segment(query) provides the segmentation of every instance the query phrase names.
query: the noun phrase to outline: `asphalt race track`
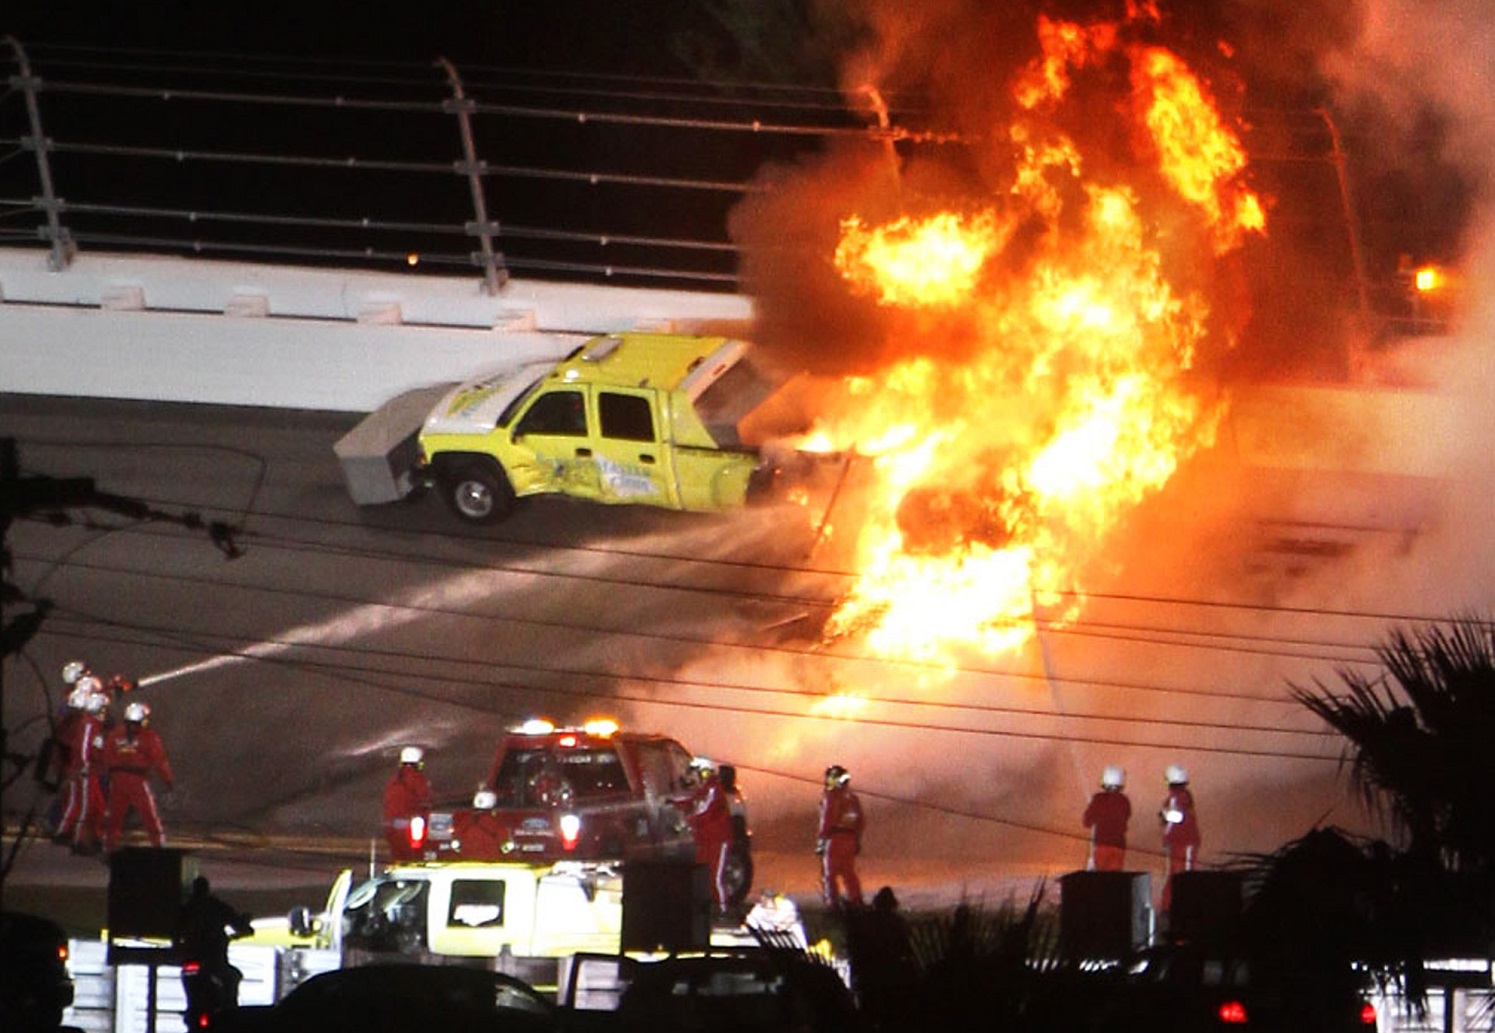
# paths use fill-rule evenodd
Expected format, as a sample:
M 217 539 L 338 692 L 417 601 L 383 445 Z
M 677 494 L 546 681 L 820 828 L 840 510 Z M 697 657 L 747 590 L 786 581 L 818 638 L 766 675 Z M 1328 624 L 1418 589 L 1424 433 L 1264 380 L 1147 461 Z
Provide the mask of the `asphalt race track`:
M 740 762 L 752 793 L 754 759 L 741 754 L 744 711 L 776 707 L 729 698 L 736 710 L 715 712 L 712 696 L 727 691 L 681 678 L 711 652 L 743 653 L 758 643 L 797 657 L 809 649 L 793 635 L 837 580 L 780 569 L 801 564 L 813 529 L 794 506 L 772 519 L 702 516 L 544 500 L 528 504 L 498 528 L 460 526 L 434 496 L 367 510 L 350 503 L 332 446 L 357 420 L 353 415 L 0 395 L 0 436 L 17 438 L 23 476 L 90 477 L 98 491 L 145 501 L 162 518 L 143 522 L 95 508 L 69 510 L 70 524 L 20 519 L 10 533 L 17 584 L 57 607 L 19 661 L 6 664 L 5 720 L 15 747 L 34 750 L 43 731 L 42 715 L 59 704 L 61 663 L 80 656 L 105 676 L 117 671 L 136 678 L 171 755 L 179 784 L 161 803 L 171 841 L 289 871 L 286 877 L 317 884 L 344 861 L 365 860 L 378 827 L 380 796 L 402 743 L 423 744 L 437 795 L 466 799 L 485 769 L 500 729 L 539 712 L 562 719 L 603 712 L 679 736 L 691 749 Z M 11 885 L 68 878 L 77 865 L 59 847 L 37 842 L 22 853 Z M 776 789 L 812 822 L 819 758 L 800 771 L 787 763 Z M 180 525 L 193 515 L 232 526 L 233 560 L 201 530 Z M 805 848 L 782 875 L 797 889 L 813 889 L 813 858 Z M 14 828 L 32 792 L 26 783 L 5 798 L 7 822 Z M 759 834 L 765 857 L 775 836 L 767 826 Z
M 403 744 L 422 744 L 438 798 L 469 799 L 503 728 L 535 713 L 573 721 L 600 713 L 677 737 L 695 752 L 738 765 L 753 817 L 760 886 L 812 898 L 817 883 L 812 849 L 820 773 L 831 762 L 847 765 L 871 815 L 861 867 L 870 888 L 892 883 L 906 900 L 1028 895 L 1032 884 L 1082 865 L 1086 839 L 1078 817 L 1105 763 L 1126 764 L 1134 807 L 1132 868 L 1159 869 L 1153 808 L 1164 764 L 1183 760 L 1195 774 L 1208 864 L 1251 850 L 1269 851 L 1321 821 L 1353 827 L 1358 816 L 1339 779 L 1339 743 L 1285 696 L 1283 671 L 1329 674 L 1332 654 L 1293 646 L 1304 618 L 1249 610 L 1251 631 L 1224 649 L 1217 629 L 1122 634 L 1117 629 L 1185 624 L 1159 601 L 1141 602 L 1146 585 L 1095 603 L 1089 633 L 1047 632 L 1024 656 L 945 668 L 872 659 L 852 640 L 821 642 L 822 622 L 849 581 L 834 524 L 793 503 L 716 516 L 537 499 L 491 529 L 459 525 L 435 496 L 362 510 L 349 500 L 332 444 L 357 421 L 347 414 L 0 395 L 0 437 L 16 438 L 23 477 L 92 478 L 97 490 L 146 502 L 158 517 L 146 521 L 96 508 L 68 509 L 67 521 L 21 518 L 9 530 L 16 584 L 55 607 L 22 655 L 6 661 L 4 715 L 13 750 L 35 751 L 60 694 L 59 668 L 73 658 L 139 679 L 178 776 L 161 807 L 172 843 L 198 847 L 224 884 L 324 886 L 339 866 L 375 863 L 381 792 Z M 21 850 L 7 887 L 103 883 L 99 863 L 38 840 Z M 8 830 L 49 799 L 24 781 L 3 799 Z M 196 520 L 232 529 L 218 544 Z M 1334 638 L 1331 612 L 1318 635 Z

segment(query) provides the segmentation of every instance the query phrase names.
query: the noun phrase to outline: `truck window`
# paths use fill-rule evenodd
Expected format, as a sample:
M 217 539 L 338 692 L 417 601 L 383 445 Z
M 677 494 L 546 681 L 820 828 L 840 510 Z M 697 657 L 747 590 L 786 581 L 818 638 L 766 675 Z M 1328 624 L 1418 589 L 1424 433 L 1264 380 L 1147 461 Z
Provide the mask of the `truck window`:
M 599 413 L 602 437 L 623 440 L 653 442 L 657 440 L 653 422 L 652 407 L 648 399 L 642 396 L 607 392 L 600 392 L 599 397 Z
M 451 900 L 446 923 L 448 927 L 473 928 L 491 928 L 504 926 L 504 897 L 506 882 L 499 880 L 454 880 L 451 889 Z
M 578 391 L 548 391 L 537 398 L 520 421 L 516 429 L 517 434 L 539 434 L 565 436 L 586 436 L 588 432 L 584 393 Z
M 379 878 L 365 883 L 350 893 L 344 908 L 344 940 L 350 946 L 373 951 L 396 951 L 408 953 L 422 949 L 425 944 L 425 927 L 429 883 L 425 880 L 412 880 Z
M 578 798 L 609 795 L 628 791 L 629 785 L 626 773 L 616 750 L 610 747 L 559 752 L 567 781 L 572 785 Z
M 616 750 L 610 747 L 563 749 L 540 747 L 531 749 L 511 749 L 506 751 L 491 784 L 504 806 L 545 806 L 552 802 L 539 798 L 542 794 L 540 784 L 542 777 L 556 776 L 565 784 L 556 795 L 579 799 L 626 792 L 629 787 L 627 776 Z
M 695 410 L 711 436 L 721 448 L 743 448 L 738 428 L 740 421 L 769 397 L 778 386 L 766 371 L 759 368 L 748 354 L 736 363 L 705 389 L 695 401 Z

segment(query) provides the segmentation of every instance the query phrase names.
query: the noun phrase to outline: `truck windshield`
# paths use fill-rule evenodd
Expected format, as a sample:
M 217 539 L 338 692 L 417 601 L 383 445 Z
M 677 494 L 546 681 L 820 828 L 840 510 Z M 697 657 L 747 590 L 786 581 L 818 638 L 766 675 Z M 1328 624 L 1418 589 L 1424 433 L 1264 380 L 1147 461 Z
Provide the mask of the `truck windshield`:
M 542 370 L 531 383 L 520 392 L 502 411 L 496 421 L 496 427 L 508 427 L 513 420 L 515 416 L 533 395 L 547 374 L 549 370 Z
M 507 750 L 498 767 L 492 786 L 501 806 L 543 806 L 563 798 L 580 800 L 626 793 L 629 787 L 626 773 L 616 750 L 609 746 L 558 749 L 547 746 Z
M 344 942 L 350 946 L 373 951 L 396 951 L 407 953 L 424 948 L 427 900 L 430 884 L 425 880 L 378 878 L 363 884 L 350 893 L 344 909 Z

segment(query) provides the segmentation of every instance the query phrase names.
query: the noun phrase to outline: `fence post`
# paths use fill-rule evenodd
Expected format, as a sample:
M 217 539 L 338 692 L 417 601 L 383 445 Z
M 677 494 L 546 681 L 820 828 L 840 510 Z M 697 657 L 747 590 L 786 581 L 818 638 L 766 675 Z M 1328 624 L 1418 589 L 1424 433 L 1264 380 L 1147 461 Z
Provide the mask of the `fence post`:
M 6 40 L 14 50 L 20 74 L 12 79 L 12 84 L 23 91 L 30 124 L 31 136 L 22 140 L 23 146 L 29 144 L 36 153 L 42 196 L 40 202 L 47 215 L 48 231 L 51 247 L 49 266 L 54 272 L 66 269 L 71 262 L 75 249 L 68 232 L 61 224 L 59 215 L 60 203 L 55 195 L 48 157 L 51 144 L 42 132 L 40 110 L 36 95 L 41 81 L 32 75 L 28 58 L 18 39 L 13 36 L 5 36 Z
M 452 90 L 452 97 L 443 104 L 444 108 L 457 116 L 465 158 L 456 166 L 458 173 L 465 173 L 469 180 L 474 212 L 474 221 L 467 226 L 467 232 L 478 237 L 481 248 L 480 260 L 484 268 L 484 292 L 495 296 L 508 280 L 501 255 L 494 249 L 493 238 L 498 229 L 497 223 L 488 219 L 482 177 L 485 164 L 477 159 L 471 127 L 471 114 L 475 107 L 474 102 L 465 97 L 461 81 L 454 66 L 444 57 L 437 60 L 446 71 Z

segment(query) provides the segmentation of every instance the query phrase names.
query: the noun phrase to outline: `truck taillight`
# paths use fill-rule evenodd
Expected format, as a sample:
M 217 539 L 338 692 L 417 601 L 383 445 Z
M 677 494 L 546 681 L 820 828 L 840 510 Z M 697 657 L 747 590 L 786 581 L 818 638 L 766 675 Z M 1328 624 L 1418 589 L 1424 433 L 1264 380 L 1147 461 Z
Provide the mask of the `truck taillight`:
M 1363 1002 L 1360 1012 L 1360 1021 L 1363 1026 L 1375 1027 L 1377 1020 L 1376 1010 L 1374 1005 L 1369 1002 Z
M 427 821 L 422 815 L 411 816 L 409 827 L 409 841 L 412 848 L 418 850 L 424 847 L 427 836 Z
M 1218 1017 L 1221 1023 L 1235 1025 L 1248 1023 L 1247 1011 L 1243 1003 L 1233 1000 L 1220 1004 L 1218 1011 Z
M 195 976 L 199 973 L 201 967 L 199 962 L 194 960 L 188 960 L 181 966 L 183 974 Z
M 569 852 L 574 850 L 578 843 L 581 826 L 581 820 L 579 816 L 570 813 L 561 815 L 559 822 L 563 849 Z

